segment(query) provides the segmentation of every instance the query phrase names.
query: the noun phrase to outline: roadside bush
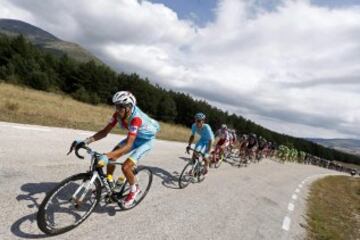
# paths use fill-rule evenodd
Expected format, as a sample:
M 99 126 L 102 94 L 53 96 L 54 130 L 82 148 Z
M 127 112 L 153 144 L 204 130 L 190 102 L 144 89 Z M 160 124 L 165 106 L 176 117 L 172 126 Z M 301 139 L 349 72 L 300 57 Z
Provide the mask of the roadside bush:
M 88 91 L 86 91 L 84 87 L 82 87 L 78 88 L 72 95 L 74 99 L 75 98 L 77 100 L 86 102 L 90 102 L 90 98 L 91 99 L 89 95 Z
M 35 71 L 33 72 L 32 72 L 28 80 L 27 79 L 27 84 L 36 89 L 45 91 L 49 89 L 50 85 L 50 82 L 48 76 L 44 73 L 39 71 Z

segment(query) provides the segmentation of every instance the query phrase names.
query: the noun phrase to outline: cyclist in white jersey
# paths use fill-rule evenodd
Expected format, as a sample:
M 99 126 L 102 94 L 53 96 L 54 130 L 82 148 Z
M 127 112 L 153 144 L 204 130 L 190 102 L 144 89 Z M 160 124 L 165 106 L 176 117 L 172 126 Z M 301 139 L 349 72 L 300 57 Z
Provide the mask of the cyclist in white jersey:
M 217 162 L 220 158 L 220 157 L 224 152 L 227 146 L 229 145 L 230 141 L 230 135 L 226 124 L 222 124 L 220 129 L 217 130 L 215 135 L 218 140 L 215 146 L 215 148 L 213 152 L 212 164 Z
M 231 137 L 230 138 L 230 145 L 231 147 L 235 144 L 237 140 L 237 136 L 236 131 L 235 129 L 231 129 L 230 131 L 229 129 L 229 133 Z
M 219 148 L 225 149 L 229 144 L 231 139 L 231 135 L 230 135 L 226 124 L 222 124 L 220 129 L 217 130 L 215 135 L 220 139 L 218 141 L 216 147 L 221 147 Z

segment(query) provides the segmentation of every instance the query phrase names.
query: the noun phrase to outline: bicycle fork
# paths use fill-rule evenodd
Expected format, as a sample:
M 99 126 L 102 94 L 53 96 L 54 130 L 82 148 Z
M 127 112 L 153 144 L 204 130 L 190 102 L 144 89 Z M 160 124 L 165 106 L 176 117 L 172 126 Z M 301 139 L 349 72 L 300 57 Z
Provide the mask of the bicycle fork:
M 97 178 L 100 178 L 98 173 L 97 172 L 93 172 L 93 174 L 89 182 L 84 182 L 79 186 L 74 194 L 73 194 L 71 199 L 75 202 L 75 207 L 79 207 L 82 203 L 84 198 L 88 192 L 90 188 L 94 183 Z

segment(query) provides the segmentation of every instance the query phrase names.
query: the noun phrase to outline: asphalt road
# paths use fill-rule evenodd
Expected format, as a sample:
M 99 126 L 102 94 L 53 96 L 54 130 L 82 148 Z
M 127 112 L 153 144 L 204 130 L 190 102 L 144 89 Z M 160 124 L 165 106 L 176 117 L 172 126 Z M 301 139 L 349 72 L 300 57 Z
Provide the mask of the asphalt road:
M 141 164 L 150 166 L 155 175 L 151 190 L 143 202 L 131 211 L 120 211 L 116 205 L 99 206 L 91 216 L 81 225 L 72 231 L 52 238 L 59 239 L 220 239 L 304 239 L 304 217 L 308 187 L 313 180 L 327 174 L 338 174 L 334 171 L 316 167 L 290 163 L 280 164 L 272 160 L 266 159 L 259 164 L 254 164 L 244 168 L 238 168 L 225 163 L 218 169 L 211 169 L 204 182 L 192 185 L 180 191 L 176 182 L 177 176 L 185 165 L 188 157 L 184 152 L 186 144 L 159 140 L 155 145 L 153 151 L 142 160 Z M 65 156 L 70 144 L 74 139 L 82 139 L 91 135 L 91 132 L 69 129 L 55 128 L 0 122 L 0 239 L 42 238 L 47 237 L 37 228 L 36 215 L 38 207 L 47 192 L 65 177 L 87 170 L 89 161 L 77 159 L 74 155 Z M 108 151 L 124 136 L 110 135 L 105 139 L 90 146 L 102 153 Z

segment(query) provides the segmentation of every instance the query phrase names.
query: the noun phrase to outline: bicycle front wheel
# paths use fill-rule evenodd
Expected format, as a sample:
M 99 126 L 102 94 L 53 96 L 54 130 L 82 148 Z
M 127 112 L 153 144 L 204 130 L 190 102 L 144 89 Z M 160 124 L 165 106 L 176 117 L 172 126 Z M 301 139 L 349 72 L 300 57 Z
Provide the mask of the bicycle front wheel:
M 184 168 L 181 174 L 180 173 L 179 182 L 179 188 L 182 189 L 186 187 L 192 182 L 194 181 L 194 173 L 195 175 L 194 169 L 194 165 L 192 163 L 188 163 Z
M 81 174 L 74 175 L 64 180 L 46 195 L 39 208 L 37 215 L 37 223 L 40 230 L 49 235 L 57 235 L 68 231 L 80 225 L 92 212 L 100 201 L 101 191 L 101 184 L 98 178 L 91 185 L 90 180 L 93 174 L 85 173 L 79 173 Z

